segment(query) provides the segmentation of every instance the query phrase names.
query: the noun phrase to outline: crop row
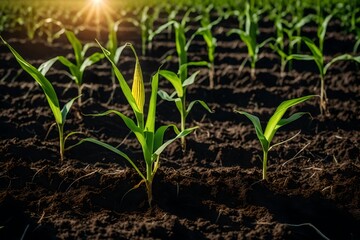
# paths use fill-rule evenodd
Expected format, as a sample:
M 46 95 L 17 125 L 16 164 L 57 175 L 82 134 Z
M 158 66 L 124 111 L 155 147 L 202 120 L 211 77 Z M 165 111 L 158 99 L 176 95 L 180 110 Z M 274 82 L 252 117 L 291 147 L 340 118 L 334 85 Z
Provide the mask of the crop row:
M 251 69 L 251 77 L 256 80 L 255 69 L 260 49 L 266 45 L 280 56 L 282 76 L 286 65 L 291 65 L 293 60 L 314 61 L 319 71 L 320 87 L 320 106 L 321 114 L 327 114 L 327 102 L 324 77 L 327 71 L 332 64 L 338 61 L 351 60 L 360 63 L 360 57 L 353 54 L 342 54 L 325 63 L 324 49 L 326 30 L 330 21 L 338 14 L 337 9 L 324 16 L 326 3 L 319 1 L 319 5 L 313 9 L 316 13 L 304 14 L 308 9 L 279 4 L 270 11 L 271 2 L 267 1 L 269 5 L 259 6 L 255 1 L 245 2 L 236 8 L 230 4 L 227 9 L 217 7 L 216 4 L 201 8 L 178 9 L 167 22 L 154 26 L 155 18 L 160 16 L 160 9 L 145 7 L 138 10 L 141 14 L 140 20 L 135 18 L 125 18 L 115 21 L 109 17 L 107 22 L 108 36 L 106 47 L 97 42 L 82 44 L 74 32 L 59 21 L 51 21 L 46 17 L 45 22 L 54 24 L 61 29 L 55 33 L 60 35 L 64 34 L 72 46 L 74 53 L 74 59 L 58 56 L 43 63 L 37 68 L 33 66 L 27 61 L 1 37 L 2 42 L 8 47 L 22 68 L 33 77 L 42 89 L 55 119 L 53 126 L 57 126 L 59 136 L 60 160 L 63 161 L 65 151 L 85 142 L 90 142 L 101 146 L 119 155 L 128 161 L 140 176 L 142 180 L 135 188 L 144 183 L 148 194 L 148 199 L 150 206 L 152 199 L 152 185 L 153 179 L 160 165 L 160 155 L 166 147 L 177 139 L 181 139 L 182 150 L 186 151 L 186 136 L 192 132 L 198 126 L 186 128 L 186 120 L 195 104 L 199 104 L 208 111 L 212 112 L 206 103 L 200 99 L 187 102 L 187 87 L 195 83 L 199 71 L 189 74 L 189 67 L 207 67 L 209 71 L 210 90 L 215 85 L 213 78 L 217 40 L 212 30 L 222 22 L 234 17 L 238 19 L 239 27 L 228 31 L 228 35 L 236 34 L 247 47 L 248 56 L 243 62 L 242 67 L 249 60 Z M 67 139 L 71 136 L 76 136 L 82 133 L 76 132 L 64 133 L 64 127 L 68 113 L 75 101 L 81 108 L 82 102 L 83 75 L 86 69 L 105 58 L 110 62 L 113 85 L 116 86 L 117 81 L 129 105 L 133 111 L 133 119 L 116 110 L 111 110 L 101 113 L 89 114 L 94 117 L 116 114 L 136 137 L 141 147 L 146 167 L 144 174 L 134 160 L 129 156 L 117 148 L 93 138 L 81 138 L 78 143 L 69 147 L 65 146 Z M 121 45 L 118 40 L 118 34 L 119 26 L 126 21 L 141 28 L 142 55 L 146 54 L 149 44 L 161 33 L 165 31 L 169 34 L 174 35 L 178 64 L 178 68 L 176 72 L 165 70 L 159 65 L 159 70 L 151 77 L 151 94 L 150 99 L 146 99 L 145 90 L 140 60 L 133 45 L 129 43 Z M 254 125 L 255 131 L 263 150 L 263 179 L 267 180 L 267 164 L 268 152 L 275 145 L 271 145 L 272 139 L 279 128 L 298 119 L 306 113 L 302 112 L 295 113 L 287 118 L 283 118 L 286 111 L 291 107 L 314 97 L 313 95 L 283 101 L 278 107 L 263 130 L 259 118 L 244 111 L 235 111 L 246 116 Z M 79 95 L 75 96 L 61 108 L 58 97 L 51 82 L 47 79 L 46 74 L 56 61 L 68 68 L 69 75 L 76 83 Z M 179 128 L 177 122 L 156 128 L 156 113 L 158 96 L 167 101 L 173 102 L 180 115 Z M 123 52 L 128 47 L 134 53 L 135 63 L 134 72 L 131 89 L 117 65 Z M 208 59 L 201 61 L 189 61 L 188 51 L 192 41 L 197 36 L 201 36 L 206 44 L 208 53 Z M 258 43 L 259 25 L 259 17 L 265 13 L 275 23 L 276 35 Z M 317 26 L 316 40 L 301 35 L 301 29 L 306 23 L 314 22 Z M 170 82 L 174 89 L 171 94 L 158 88 L 160 77 Z M 173 129 L 176 136 L 168 140 L 164 136 L 167 129 Z M 189 23 L 194 21 L 200 23 L 199 27 L 190 34 Z M 350 11 L 356 29 L 356 7 Z M 99 49 L 94 54 L 86 55 L 89 48 Z M 307 52 L 301 52 L 301 44 L 308 48 Z M 28 38 L 34 37 L 35 30 Z M 354 47 L 355 54 L 359 42 Z M 302 11 L 301 15 L 297 15 L 298 11 Z M 195 12 L 195 21 L 193 17 Z
M 107 45 L 112 54 L 112 59 L 117 63 L 118 58 L 114 58 L 118 43 L 118 33 L 124 25 L 138 27 L 140 32 L 142 55 L 145 55 L 147 50 L 151 49 L 152 42 L 159 38 L 155 37 L 165 31 L 168 36 L 175 35 L 175 43 L 180 65 L 187 63 L 188 59 L 187 53 L 194 38 L 200 36 L 206 45 L 208 57 L 204 61 L 208 62 L 209 72 L 209 87 L 214 88 L 215 55 L 217 44 L 216 27 L 220 26 L 222 22 L 232 20 L 239 25 L 227 31 L 227 36 L 234 34 L 246 45 L 248 56 L 240 65 L 240 70 L 249 62 L 251 69 L 251 78 L 255 78 L 255 70 L 262 47 L 270 47 L 280 58 L 280 75 L 285 76 L 286 66 L 290 70 L 293 64 L 293 60 L 310 61 L 315 62 L 319 73 L 320 89 L 320 109 L 322 114 L 327 114 L 327 101 L 325 81 L 325 75 L 334 62 L 346 60 L 354 60 L 359 62 L 360 58 L 356 56 L 360 42 L 360 17 L 359 8 L 356 1 L 316 1 L 316 4 L 303 3 L 302 1 L 294 1 L 292 5 L 281 1 L 265 1 L 260 4 L 256 1 L 242 2 L 230 1 L 221 5 L 216 3 L 207 5 L 201 4 L 189 8 L 185 1 L 176 7 L 168 4 L 163 5 L 154 3 L 152 7 L 147 6 L 124 10 L 117 14 L 109 9 L 105 3 L 97 2 L 86 6 L 75 15 L 69 23 L 71 12 L 61 15 L 54 9 L 47 9 L 49 17 L 45 18 L 43 12 L 32 6 L 25 8 L 11 8 L 3 10 L 1 29 L 11 31 L 16 28 L 16 24 L 22 25 L 26 30 L 29 40 L 34 39 L 36 31 L 41 35 L 46 35 L 49 43 L 66 34 L 69 40 L 67 29 L 77 33 L 83 29 L 81 21 L 85 22 L 89 19 L 95 20 L 93 24 L 97 26 L 95 38 L 100 40 L 103 24 L 108 33 Z M 357 40 L 354 44 L 352 54 L 346 53 L 337 56 L 325 62 L 325 42 L 327 29 L 331 20 L 335 21 L 335 18 L 339 19 L 344 31 L 348 33 L 355 33 Z M 259 27 L 261 20 L 268 18 L 275 28 L 273 35 L 259 41 Z M 317 30 L 315 36 L 309 36 L 302 32 L 302 28 L 307 25 L 315 26 Z M 158 21 L 164 14 L 164 8 L 167 16 L 165 23 Z M 77 84 L 81 85 L 81 76 L 78 72 Z M 65 18 L 63 23 L 55 18 Z M 122 41 L 128 42 L 127 39 L 122 36 Z M 301 45 L 305 45 L 307 49 L 302 49 Z M 182 74 L 186 74 L 186 68 Z M 11 21 L 12 25 L 6 24 Z M 79 68 L 80 62 L 77 62 Z M 89 11 L 88 15 L 84 14 Z

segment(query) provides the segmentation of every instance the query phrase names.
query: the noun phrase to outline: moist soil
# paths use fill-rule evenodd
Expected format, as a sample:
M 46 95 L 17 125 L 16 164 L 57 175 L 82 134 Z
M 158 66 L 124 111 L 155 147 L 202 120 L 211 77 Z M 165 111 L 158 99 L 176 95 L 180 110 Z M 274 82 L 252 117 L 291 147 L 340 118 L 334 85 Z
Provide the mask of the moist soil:
M 237 24 L 228 20 L 214 29 L 218 42 L 215 71 L 215 88 L 209 89 L 208 70 L 192 68 L 191 72 L 201 70 L 196 83 L 188 88 L 188 100 L 201 99 L 208 103 L 214 113 L 209 113 L 197 104 L 187 119 L 188 126 L 200 126 L 197 130 L 187 137 L 187 151 L 182 151 L 179 142 L 172 143 L 161 155 L 161 166 L 154 179 L 152 208 L 148 206 L 144 184 L 134 189 L 141 179 L 124 159 L 94 144 L 84 143 L 65 152 L 65 161 L 59 162 L 58 135 L 56 128 L 49 131 L 54 119 L 41 89 L 27 73 L 23 72 L 6 46 L 0 45 L 0 170 L 0 239 L 328 239 L 360 239 L 360 208 L 359 115 L 360 109 L 359 66 L 352 62 L 338 62 L 330 68 L 325 79 L 327 90 L 329 114 L 320 115 L 318 97 L 289 109 L 288 114 L 301 111 L 310 113 L 278 131 L 273 141 L 277 143 L 295 136 L 292 140 L 273 148 L 269 154 L 268 181 L 261 181 L 262 151 L 251 122 L 233 110 L 245 110 L 258 116 L 264 126 L 276 107 L 285 100 L 310 94 L 319 94 L 319 76 L 314 62 L 293 62 L 293 68 L 282 78 L 279 72 L 279 57 L 268 47 L 262 48 L 256 71 L 256 79 L 251 79 L 248 64 L 239 72 L 239 66 L 246 56 L 246 47 L 237 36 L 226 37 L 226 32 Z M 67 147 L 86 137 L 93 137 L 118 147 L 126 153 L 144 170 L 144 163 L 139 145 L 120 118 L 115 116 L 93 117 L 84 115 L 116 109 L 131 117 L 131 110 L 118 86 L 113 99 L 108 102 L 112 89 L 110 64 L 104 60 L 87 69 L 84 77 L 83 106 L 74 105 L 65 126 L 65 132 L 78 131 L 84 133 L 68 138 Z M 74 58 L 71 47 L 64 35 L 50 44 L 42 39 L 29 41 L 21 30 L 2 34 L 4 38 L 27 60 L 36 66 L 58 54 Z M 147 89 L 151 75 L 156 71 L 169 51 L 175 56 L 174 38 L 164 33 L 156 37 L 147 55 L 140 57 Z M 331 21 L 325 43 L 326 61 L 339 54 L 351 52 L 355 41 L 353 35 L 341 32 L 339 22 Z M 47 76 L 53 84 L 62 105 L 77 94 L 77 87 L 64 73 L 67 69 L 56 63 Z M 157 124 L 179 123 L 180 119 L 173 102 L 164 102 L 158 98 Z M 125 50 L 118 65 L 130 85 L 135 62 L 131 50 Z M 139 54 L 141 50 L 139 30 L 134 27 L 126 26 L 119 31 L 121 41 L 133 41 Z M 194 61 L 207 59 L 206 47 L 200 37 L 195 39 L 189 51 L 189 58 Z M 259 39 L 266 38 L 275 32 L 272 22 L 261 21 Z M 95 33 L 90 27 L 78 35 L 83 42 L 95 40 Z M 173 57 L 164 63 L 162 68 L 177 71 L 177 58 Z M 159 88 L 170 93 L 174 90 L 169 83 L 161 78 Z M 316 28 L 308 26 L 302 31 L 310 36 L 315 35 Z M 104 44 L 107 36 L 104 31 L 101 37 Z M 173 135 L 170 130 L 167 139 Z

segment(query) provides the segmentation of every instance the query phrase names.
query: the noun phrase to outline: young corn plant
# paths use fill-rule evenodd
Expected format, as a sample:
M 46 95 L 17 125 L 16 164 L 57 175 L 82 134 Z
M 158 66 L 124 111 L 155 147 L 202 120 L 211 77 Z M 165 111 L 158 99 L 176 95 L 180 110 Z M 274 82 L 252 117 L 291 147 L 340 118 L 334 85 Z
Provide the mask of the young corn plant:
M 27 6 L 27 7 L 20 10 L 20 17 L 18 17 L 16 21 L 19 25 L 24 27 L 26 31 L 28 39 L 33 40 L 35 36 L 36 31 L 42 26 L 42 22 L 41 17 L 37 9 L 36 10 L 34 6 Z
M 285 75 L 285 69 L 288 63 L 289 69 L 292 69 L 292 62 L 288 57 L 293 54 L 294 49 L 295 45 L 301 42 L 294 34 L 298 32 L 304 25 L 308 23 L 313 19 L 313 15 L 308 15 L 303 17 L 299 20 L 298 16 L 292 16 L 291 20 L 286 19 L 286 12 L 282 13 L 283 12 L 272 12 L 270 17 L 274 20 L 276 29 L 276 38 L 274 43 L 270 43 L 270 47 L 280 56 L 281 61 L 280 70 L 280 75 L 282 80 Z
M 47 70 L 57 61 L 60 61 L 64 65 L 69 68 L 70 73 L 72 78 L 75 82 L 77 86 L 78 90 L 78 96 L 82 96 L 82 91 L 84 86 L 83 83 L 83 75 L 86 68 L 94 64 L 104 58 L 103 53 L 96 52 L 91 55 L 87 57 L 85 56 L 89 48 L 97 46 L 92 43 L 88 43 L 83 46 L 80 41 L 75 35 L 72 31 L 65 31 L 66 35 L 73 48 L 74 53 L 75 57 L 75 64 L 68 59 L 63 56 L 58 56 L 49 60 L 40 66 L 39 70 L 46 74 Z M 82 104 L 81 97 L 78 97 L 78 105 L 81 106 Z
M 175 31 L 175 36 L 176 50 L 178 55 L 179 63 L 179 67 L 178 74 L 170 71 L 162 70 L 158 73 L 172 83 L 176 91 L 170 95 L 160 90 L 160 96 L 164 99 L 170 101 L 175 101 L 176 105 L 181 117 L 181 132 L 186 128 L 186 118 L 195 103 L 197 102 L 204 106 L 206 110 L 211 111 L 208 107 L 204 102 L 199 100 L 191 102 L 187 108 L 186 101 L 186 88 L 194 82 L 195 78 L 198 73 L 195 73 L 188 78 L 188 66 L 208 66 L 208 63 L 204 61 L 196 62 L 188 62 L 188 57 L 187 53 L 193 36 L 187 42 L 185 33 L 187 32 L 186 24 L 189 20 L 189 15 L 194 9 L 190 9 L 185 13 L 181 22 L 173 21 L 168 22 L 161 26 L 152 34 L 150 36 L 151 39 L 156 35 L 168 28 L 169 26 L 173 26 Z M 181 142 L 182 150 L 185 151 L 186 145 L 185 136 L 181 138 Z
M 116 110 L 109 110 L 103 113 L 97 114 L 93 114 L 93 116 L 103 116 L 111 114 L 116 114 L 123 120 L 125 124 L 135 135 L 141 146 L 146 167 L 146 172 L 144 175 L 140 170 L 140 169 L 130 157 L 122 151 L 108 144 L 92 138 L 85 138 L 71 148 L 84 142 L 90 142 L 101 146 L 119 155 L 128 161 L 142 179 L 133 189 L 137 188 L 143 183 L 145 184 L 148 197 L 148 202 L 151 207 L 153 197 L 152 192 L 152 185 L 154 177 L 160 165 L 160 155 L 166 147 L 177 139 L 185 136 L 192 132 L 196 128 L 190 128 L 180 132 L 175 125 L 165 125 L 155 129 L 156 111 L 159 72 L 152 77 L 151 86 L 151 93 L 147 115 L 144 113 L 145 97 L 145 92 L 144 85 L 140 63 L 135 51 L 135 50 L 131 44 L 125 44 L 131 48 L 135 55 L 136 60 L 132 88 L 130 88 L 116 65 L 109 56 L 111 52 L 109 52 L 99 44 L 106 57 L 110 62 L 120 85 L 121 89 L 133 111 L 136 119 L 135 121 Z M 164 142 L 164 134 L 168 128 L 173 128 L 177 135 L 173 138 Z
M 298 119 L 307 112 L 299 112 L 294 114 L 287 118 L 283 118 L 283 116 L 287 110 L 291 107 L 308 100 L 315 95 L 310 95 L 306 96 L 289 100 L 283 102 L 279 105 L 274 113 L 269 120 L 266 126 L 265 131 L 263 131 L 260 121 L 258 117 L 246 112 L 242 111 L 234 110 L 238 113 L 244 115 L 251 121 L 255 128 L 256 134 L 261 144 L 263 152 L 263 160 L 262 179 L 267 181 L 268 152 L 274 147 L 282 144 L 287 141 L 291 140 L 292 138 L 282 142 L 271 145 L 271 142 L 276 132 L 279 128 L 292 122 Z
M 317 35 L 318 37 L 319 43 L 318 45 L 312 40 L 306 37 L 299 37 L 300 40 L 304 42 L 311 51 L 311 55 L 301 54 L 293 54 L 288 56 L 289 60 L 293 59 L 298 60 L 308 60 L 315 61 L 317 67 L 319 71 L 320 77 L 320 111 L 322 115 L 327 115 L 329 114 L 327 106 L 327 98 L 325 84 L 325 76 L 330 66 L 336 62 L 346 60 L 352 60 L 360 63 L 360 56 L 355 57 L 348 54 L 339 55 L 326 64 L 325 63 L 325 58 L 323 50 L 325 35 L 327 26 L 332 16 L 333 15 L 328 15 L 322 22 L 318 29 Z
M 54 40 L 59 38 L 64 32 L 65 34 L 65 28 L 61 22 L 52 18 L 47 18 L 43 20 L 39 23 L 43 26 L 39 30 L 39 36 L 45 35 L 46 36 L 46 40 L 49 44 L 53 43 Z
M 188 65 L 191 63 L 188 63 L 188 54 L 187 54 L 191 41 L 191 37 L 189 41 L 187 41 L 185 33 L 187 32 L 186 23 L 190 20 L 189 15 L 193 10 L 192 8 L 185 13 L 181 22 L 175 21 L 176 20 L 170 21 L 160 26 L 157 30 L 152 33 L 151 33 L 149 37 L 150 41 L 158 34 L 172 26 L 174 27 L 175 33 L 175 38 L 176 50 L 178 57 L 179 64 L 179 68 L 181 82 L 184 82 L 188 77 Z M 208 63 L 204 63 L 205 66 Z M 181 67 L 183 71 L 180 71 Z
M 186 91 L 188 86 L 194 83 L 195 79 L 199 72 L 199 71 L 195 72 L 188 78 L 183 81 L 181 79 L 181 71 L 184 71 L 185 67 L 184 64 L 180 70 L 179 75 L 171 71 L 165 70 L 159 70 L 159 74 L 170 82 L 174 86 L 175 91 L 170 95 L 164 91 L 159 90 L 159 94 L 161 98 L 167 101 L 171 101 L 175 102 L 175 104 L 180 115 L 181 121 L 181 131 L 184 131 L 186 128 L 186 119 L 195 104 L 198 103 L 204 107 L 207 111 L 211 113 L 212 111 L 204 101 L 200 100 L 191 101 L 188 105 L 186 99 Z M 186 145 L 185 136 L 181 138 L 181 142 L 182 150 L 185 151 L 186 149 Z
M 165 12 L 166 12 L 168 16 L 167 18 L 167 22 L 173 21 L 177 18 L 176 17 L 181 9 L 181 5 L 180 4 L 174 5 L 168 2 L 167 3 L 163 3 L 165 4 L 164 6 Z M 167 31 L 167 38 L 169 39 L 171 38 L 172 30 L 172 26 L 168 26 Z
M 217 44 L 217 40 L 212 33 L 212 28 L 218 24 L 222 19 L 222 17 L 220 17 L 216 20 L 212 22 L 211 23 L 210 14 L 210 10 L 214 7 L 211 5 L 199 16 L 200 20 L 201 28 L 198 29 L 192 36 L 192 38 L 196 36 L 197 35 L 201 35 L 203 38 L 207 46 L 208 56 L 208 60 L 210 65 L 209 70 L 209 88 L 212 89 L 214 88 L 214 71 L 215 63 L 214 65 L 215 59 L 215 51 Z
M 60 161 L 63 162 L 65 149 L 65 142 L 67 138 L 76 132 L 72 132 L 65 136 L 64 135 L 64 127 L 66 120 L 67 115 L 69 112 L 73 103 L 79 96 L 72 99 L 64 105 L 62 109 L 60 107 L 59 101 L 56 93 L 51 83 L 44 75 L 44 74 L 37 69 L 20 56 L 21 55 L 14 49 L 0 36 L 0 38 L 4 44 L 8 47 L 22 68 L 24 70 L 39 84 L 43 91 L 55 119 L 55 124 L 57 125 L 59 134 L 60 159 Z M 50 66 L 45 66 L 46 68 Z
M 258 59 L 259 50 L 270 41 L 273 39 L 271 38 L 267 39 L 259 44 L 257 43 L 258 25 L 258 13 L 254 13 L 251 11 L 249 3 L 245 3 L 245 15 L 246 19 L 245 26 L 245 31 L 241 29 L 234 29 L 230 30 L 227 34 L 228 36 L 232 34 L 238 34 L 243 42 L 246 44 L 248 52 L 248 56 L 241 65 L 240 70 L 245 64 L 250 58 L 251 70 L 251 78 L 254 79 L 256 78 L 255 67 L 256 69 L 256 63 Z
M 145 6 L 140 13 L 140 17 L 139 21 L 137 21 L 135 25 L 140 27 L 141 32 L 142 50 L 142 55 L 145 56 L 146 54 L 146 50 L 152 48 L 151 41 L 149 40 L 149 36 L 153 33 L 154 25 L 155 20 L 158 19 L 160 12 L 161 9 L 158 7 L 150 8 L 149 6 Z

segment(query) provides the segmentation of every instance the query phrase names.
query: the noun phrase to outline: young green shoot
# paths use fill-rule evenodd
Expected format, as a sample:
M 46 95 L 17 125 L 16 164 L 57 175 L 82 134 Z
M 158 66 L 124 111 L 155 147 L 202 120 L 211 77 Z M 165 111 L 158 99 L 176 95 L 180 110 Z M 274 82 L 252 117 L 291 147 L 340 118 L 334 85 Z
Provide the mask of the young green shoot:
M 124 152 L 108 144 L 92 138 L 85 138 L 71 148 L 84 142 L 90 142 L 101 146 L 125 158 L 136 171 L 141 178 L 141 182 L 134 187 L 135 189 L 143 183 L 145 184 L 148 197 L 148 202 L 151 207 L 153 197 L 152 192 L 152 185 L 154 177 L 160 165 L 160 155 L 166 147 L 177 139 L 185 136 L 192 132 L 196 128 L 190 128 L 180 132 L 175 125 L 166 125 L 155 128 L 157 97 L 159 74 L 158 72 L 152 77 L 151 86 L 151 93 L 147 115 L 146 115 L 144 110 L 145 100 L 145 91 L 141 68 L 139 60 L 134 48 L 131 44 L 125 44 L 132 49 L 136 60 L 132 88 L 130 88 L 126 81 L 114 62 L 109 58 L 110 52 L 104 48 L 99 44 L 104 54 L 111 64 L 115 74 L 119 82 L 120 87 L 127 101 L 133 110 L 135 117 L 135 121 L 117 110 L 109 110 L 103 113 L 97 114 L 92 114 L 92 116 L 103 116 L 111 114 L 116 114 L 121 118 L 129 129 L 136 137 L 141 147 L 146 167 L 146 171 L 145 174 L 141 171 L 137 164 Z M 164 134 L 168 128 L 173 128 L 175 133 L 178 134 L 173 138 L 164 142 Z
M 21 55 L 14 49 L 0 36 L 0 38 L 4 44 L 8 47 L 22 68 L 24 70 L 39 84 L 43 91 L 55 119 L 55 122 L 58 128 L 59 136 L 60 157 L 60 161 L 63 162 L 64 157 L 65 145 L 66 140 L 69 136 L 74 134 L 74 132 L 69 133 L 67 136 L 64 136 L 64 127 L 66 120 L 67 115 L 69 112 L 73 103 L 79 96 L 72 99 L 64 105 L 62 109 L 60 107 L 59 101 L 56 93 L 51 83 L 44 75 L 44 74 L 37 69 L 20 56 Z M 48 68 L 50 66 L 44 66 L 44 68 Z
M 293 54 L 288 56 L 287 59 L 289 60 L 293 59 L 298 60 L 302 60 L 309 61 L 307 60 L 315 61 L 317 67 L 319 71 L 320 79 L 320 111 L 322 115 L 327 115 L 329 114 L 327 106 L 327 98 L 325 84 L 325 76 L 330 66 L 336 62 L 346 60 L 352 60 L 360 63 L 360 56 L 354 57 L 348 54 L 339 55 L 326 64 L 325 63 L 325 58 L 323 50 L 325 35 L 327 26 L 332 16 L 331 14 L 324 19 L 319 27 L 317 34 L 319 42 L 318 45 L 312 40 L 306 37 L 299 37 L 300 40 L 304 42 L 311 51 L 311 55 L 305 54 Z
M 39 70 L 46 74 L 47 70 L 57 61 L 59 61 L 64 65 L 69 68 L 72 78 L 75 82 L 77 86 L 78 90 L 78 95 L 81 96 L 82 94 L 82 90 L 84 86 L 83 83 L 83 76 L 86 69 L 87 68 L 92 65 L 104 58 L 104 53 L 96 52 L 87 57 L 86 58 L 86 54 L 90 47 L 98 46 L 92 43 L 88 43 L 83 46 L 79 40 L 72 31 L 67 30 L 66 33 L 67 38 L 71 44 L 74 52 L 75 58 L 75 63 L 71 62 L 70 60 L 63 56 L 58 56 L 49 60 L 40 66 Z M 81 106 L 82 104 L 81 97 L 78 97 L 78 105 Z
M 239 113 L 244 115 L 251 121 L 255 128 L 256 134 L 261 144 L 263 152 L 263 160 L 262 179 L 267 180 L 268 153 L 273 146 L 277 146 L 285 142 L 278 143 L 271 146 L 271 142 L 276 132 L 279 128 L 292 122 L 298 119 L 307 112 L 299 112 L 294 114 L 287 118 L 283 118 L 283 116 L 287 110 L 291 107 L 308 100 L 315 95 L 310 95 L 306 96 L 289 100 L 283 102 L 279 105 L 274 113 L 269 120 L 264 132 L 263 130 L 260 121 L 258 117 L 246 112 L 242 111 L 235 110 L 235 112 Z
M 212 89 L 214 88 L 214 80 L 215 68 L 214 70 L 215 64 L 214 65 L 215 59 L 215 51 L 217 44 L 217 40 L 214 36 L 212 32 L 212 28 L 218 24 L 222 19 L 222 17 L 220 17 L 216 20 L 212 22 L 211 23 L 210 15 L 210 11 L 213 6 L 214 5 L 210 5 L 209 7 L 205 9 L 201 15 L 199 17 L 201 25 L 201 29 L 200 27 L 193 35 L 192 38 L 197 35 L 201 35 L 203 38 L 207 46 L 208 56 L 208 60 L 210 65 L 209 72 L 209 88 Z
M 188 67 L 183 65 L 180 69 L 180 72 L 177 74 L 171 71 L 165 70 L 159 70 L 159 74 L 170 82 L 174 86 L 175 91 L 170 95 L 164 91 L 159 90 L 159 94 L 161 98 L 167 101 L 171 101 L 175 102 L 175 104 L 180 115 L 181 121 L 181 131 L 184 131 L 186 128 L 186 121 L 187 117 L 195 104 L 198 103 L 205 108 L 208 112 L 212 112 L 205 102 L 201 100 L 197 100 L 191 101 L 188 105 L 186 99 L 186 93 L 187 87 L 194 83 L 195 79 L 199 72 L 199 71 L 195 72 L 188 78 L 183 81 L 181 79 L 181 71 L 184 71 L 185 67 Z M 186 144 L 185 137 L 181 137 L 181 142 L 182 150 L 185 151 L 186 149 Z M 198 63 L 201 65 L 204 63 L 200 62 Z M 191 63 L 189 64 L 193 65 L 196 63 Z
M 176 51 L 178 56 L 179 68 L 181 82 L 184 82 L 188 77 L 188 50 L 192 39 L 191 37 L 189 41 L 187 41 L 185 33 L 187 32 L 186 23 L 190 20 L 189 15 L 193 10 L 191 7 L 184 15 L 181 22 L 175 21 L 176 20 L 170 21 L 160 26 L 157 30 L 150 34 L 149 38 L 151 42 L 155 36 L 163 31 L 169 27 L 173 26 L 175 31 L 175 39 Z M 180 71 L 180 68 L 182 68 L 182 71 Z
M 248 56 L 241 65 L 240 70 L 245 64 L 250 58 L 251 69 L 251 73 L 250 74 L 252 79 L 256 78 L 255 68 L 256 70 L 256 63 L 258 59 L 259 50 L 270 41 L 273 39 L 271 38 L 267 39 L 259 44 L 257 43 L 258 27 L 258 14 L 251 11 L 249 3 L 245 3 L 245 15 L 246 19 L 245 26 L 245 31 L 241 29 L 234 29 L 230 30 L 227 34 L 228 36 L 232 34 L 238 34 L 243 42 L 246 44 L 248 52 Z

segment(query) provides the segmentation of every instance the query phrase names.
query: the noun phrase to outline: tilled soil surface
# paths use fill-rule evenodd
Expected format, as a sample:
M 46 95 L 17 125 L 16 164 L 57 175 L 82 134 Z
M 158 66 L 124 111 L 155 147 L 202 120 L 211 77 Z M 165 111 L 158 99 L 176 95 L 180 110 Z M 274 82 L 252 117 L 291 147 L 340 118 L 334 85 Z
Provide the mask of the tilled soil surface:
M 120 157 L 90 143 L 85 143 L 67 151 L 64 163 L 59 161 L 57 132 L 55 128 L 46 135 L 54 120 L 41 89 L 27 73 L 19 71 L 20 67 L 5 45 L 0 46 L 0 225 L 0 239 L 121 239 L 325 239 L 360 239 L 360 208 L 359 115 L 360 109 L 359 66 L 352 62 L 339 62 L 329 69 L 326 78 L 329 112 L 327 116 L 320 116 L 318 97 L 289 109 L 289 113 L 304 111 L 310 114 L 279 130 L 274 139 L 275 144 L 298 134 L 294 139 L 272 149 L 269 155 L 268 182 L 261 181 L 262 152 L 253 127 L 248 119 L 234 112 L 234 108 L 258 115 L 264 126 L 278 104 L 287 99 L 319 93 L 319 78 L 314 62 L 294 62 L 292 70 L 282 79 L 279 73 L 279 57 L 268 48 L 263 49 L 256 69 L 256 79 L 250 79 L 250 70 L 247 65 L 240 73 L 238 69 L 246 54 L 246 46 L 235 36 L 227 37 L 226 32 L 237 25 L 226 22 L 215 29 L 218 40 L 215 73 L 215 89 L 208 88 L 208 71 L 202 68 L 196 83 L 188 89 L 188 100 L 203 99 L 214 112 L 209 113 L 197 105 L 189 115 L 188 125 L 201 127 L 187 138 L 187 150 L 183 153 L 178 142 L 173 143 L 161 156 L 161 166 L 154 180 L 153 192 L 154 198 L 153 207 L 149 208 L 144 186 L 128 191 L 140 182 L 140 176 Z M 118 86 L 114 99 L 107 103 L 112 91 L 110 64 L 104 60 L 85 71 L 83 106 L 74 105 L 65 126 L 65 132 L 80 131 L 86 136 L 97 138 L 118 147 L 134 159 L 144 169 L 141 151 L 134 137 L 117 116 L 92 117 L 82 115 L 116 108 L 131 117 L 131 111 Z M 72 56 L 71 47 L 64 36 L 50 45 L 41 40 L 28 41 L 22 32 L 13 32 L 2 35 L 23 57 L 36 66 L 56 55 Z M 148 54 L 140 58 L 146 82 L 160 65 L 162 55 L 175 48 L 172 37 L 162 34 L 156 37 Z M 327 60 L 340 53 L 351 52 L 355 37 L 337 31 L 337 22 L 332 22 L 325 43 Z M 48 74 L 63 104 L 78 94 L 76 87 L 64 73 L 67 69 L 57 63 Z M 159 124 L 179 122 L 180 118 L 173 103 L 159 99 L 157 118 Z M 118 66 L 130 84 L 134 62 L 131 51 L 125 50 Z M 191 60 L 206 60 L 206 46 L 196 37 L 188 55 Z M 269 22 L 264 22 L 260 30 L 263 38 L 274 31 Z M 177 59 L 173 58 L 163 65 L 163 69 L 177 70 Z M 161 78 L 159 87 L 168 92 L 173 92 L 170 84 Z M 90 31 L 79 35 L 83 41 L 91 41 L 95 38 Z M 139 33 L 138 29 L 130 27 L 122 31 L 131 37 Z M 70 138 L 68 145 L 76 144 L 84 135 L 77 135 Z M 305 33 L 314 34 L 314 28 L 304 28 Z M 140 54 L 140 41 L 136 38 L 134 43 Z M 120 30 L 119 36 L 125 37 Z

